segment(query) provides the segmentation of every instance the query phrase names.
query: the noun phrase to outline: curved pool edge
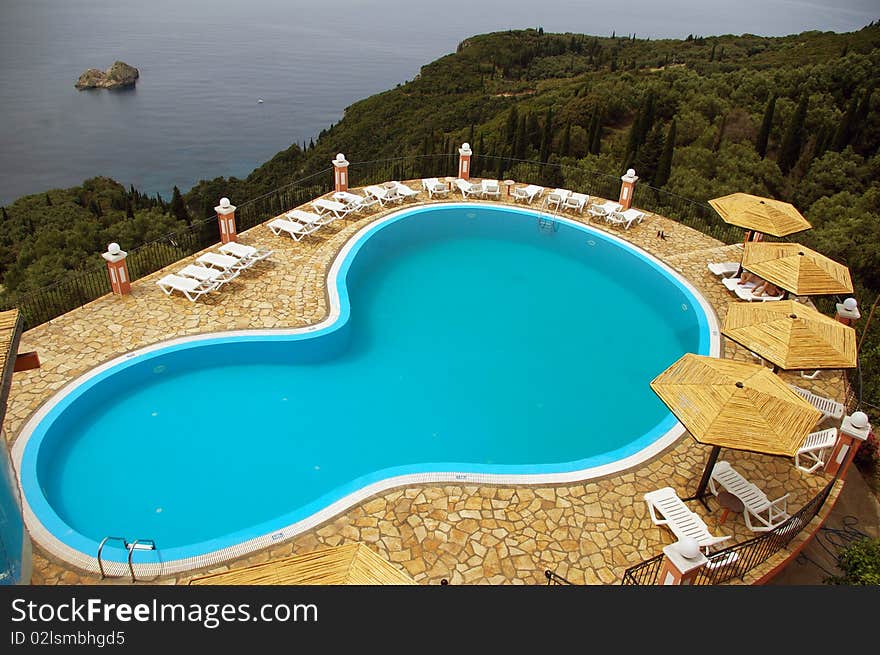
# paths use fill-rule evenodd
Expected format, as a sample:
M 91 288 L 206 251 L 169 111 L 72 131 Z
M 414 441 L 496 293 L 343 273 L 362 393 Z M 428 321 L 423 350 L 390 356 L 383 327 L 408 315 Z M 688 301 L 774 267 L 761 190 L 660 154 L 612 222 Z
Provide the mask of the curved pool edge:
M 18 473 L 26 525 L 33 539 L 48 552 L 87 571 L 98 573 L 98 559 L 62 541 L 56 534 L 76 535 L 96 552 L 98 543 L 75 532 L 52 510 L 42 521 L 31 506 L 30 498 L 35 496 L 43 500 L 36 475 L 25 485 L 22 467 L 25 450 L 37 426 L 63 399 L 82 384 L 118 365 L 165 349 L 179 347 L 202 341 L 300 335 L 304 337 L 333 331 L 345 325 L 350 307 L 345 275 L 356 251 L 374 231 L 389 223 L 410 215 L 438 208 L 465 208 L 482 207 L 548 218 L 609 240 L 658 267 L 700 305 L 708 333 L 708 351 L 713 357 L 721 353 L 718 319 L 713 307 L 687 279 L 657 257 L 617 235 L 571 219 L 528 208 L 481 202 L 441 202 L 400 208 L 365 225 L 349 238 L 334 256 L 326 277 L 328 304 L 327 317 L 312 325 L 293 328 L 251 329 L 211 332 L 164 340 L 118 356 L 99 365 L 67 383 L 42 404 L 23 425 L 13 445 L 12 454 Z M 610 463 L 564 471 L 532 473 L 493 473 L 458 470 L 442 470 L 394 475 L 373 481 L 333 501 L 309 515 L 282 528 L 260 532 L 266 525 L 253 526 L 257 535 L 229 546 L 213 548 L 202 554 L 186 556 L 182 547 L 160 550 L 170 556 L 168 560 L 157 564 L 135 564 L 140 576 L 166 575 L 204 567 L 247 554 L 291 538 L 322 523 L 374 495 L 401 486 L 441 483 L 538 486 L 574 483 L 608 476 L 636 466 L 657 455 L 678 440 L 686 432 L 681 424 L 676 422 L 666 432 L 638 450 Z M 128 574 L 127 563 L 105 557 L 105 567 L 112 576 Z M 188 550 L 211 544 L 211 540 L 188 546 Z M 700 351 L 704 349 L 706 332 L 701 331 Z

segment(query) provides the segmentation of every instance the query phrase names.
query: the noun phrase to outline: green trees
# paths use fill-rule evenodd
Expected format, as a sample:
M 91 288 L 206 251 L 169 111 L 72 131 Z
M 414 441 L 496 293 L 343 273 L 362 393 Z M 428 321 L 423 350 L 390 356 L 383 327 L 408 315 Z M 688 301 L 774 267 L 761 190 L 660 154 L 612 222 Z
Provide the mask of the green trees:
M 787 174 L 798 160 L 803 145 L 804 123 L 807 111 L 808 98 L 806 93 L 803 93 L 793 115 L 788 124 L 781 143 L 777 163 L 783 174 Z
M 184 202 L 179 188 L 175 185 L 173 188 L 172 197 L 169 207 L 170 213 L 178 220 L 190 225 L 192 224 L 191 218 Z
M 758 154 L 763 158 L 766 156 L 767 148 L 773 120 L 777 95 L 773 93 L 767 103 L 755 147 Z
M 540 161 L 545 164 L 549 159 L 552 140 L 552 108 L 548 108 L 546 113 L 542 132 L 540 148 Z
M 655 174 L 651 183 L 656 187 L 663 187 L 668 181 L 671 172 L 673 155 L 676 137 L 676 119 L 672 118 L 664 143 L 663 151 L 660 157 Z

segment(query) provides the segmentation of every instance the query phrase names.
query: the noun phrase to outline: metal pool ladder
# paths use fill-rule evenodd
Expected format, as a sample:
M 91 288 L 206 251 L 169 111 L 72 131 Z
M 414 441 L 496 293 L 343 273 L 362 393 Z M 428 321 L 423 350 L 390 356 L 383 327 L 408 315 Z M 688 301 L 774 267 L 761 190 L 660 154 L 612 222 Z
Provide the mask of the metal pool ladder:
M 103 567 L 102 556 L 102 552 L 105 545 L 108 541 L 120 541 L 128 552 L 127 561 L 132 582 L 136 582 L 136 577 L 134 572 L 132 559 L 134 551 L 139 550 L 148 550 L 153 551 L 157 549 L 154 540 L 148 539 L 136 539 L 131 543 L 125 537 L 107 536 L 100 542 L 97 553 L 97 557 L 101 579 L 103 579 L 107 577 Z

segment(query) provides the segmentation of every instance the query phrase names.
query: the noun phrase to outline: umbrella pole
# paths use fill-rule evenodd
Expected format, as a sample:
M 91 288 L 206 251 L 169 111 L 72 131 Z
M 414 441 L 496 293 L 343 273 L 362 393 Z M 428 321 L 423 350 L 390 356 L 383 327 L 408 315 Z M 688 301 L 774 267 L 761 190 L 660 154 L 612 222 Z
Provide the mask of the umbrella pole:
M 685 501 L 698 500 L 702 503 L 707 510 L 711 510 L 704 498 L 706 489 L 712 472 L 720 452 L 720 446 L 714 445 L 711 451 L 705 468 L 696 493 L 695 495 L 684 499 Z

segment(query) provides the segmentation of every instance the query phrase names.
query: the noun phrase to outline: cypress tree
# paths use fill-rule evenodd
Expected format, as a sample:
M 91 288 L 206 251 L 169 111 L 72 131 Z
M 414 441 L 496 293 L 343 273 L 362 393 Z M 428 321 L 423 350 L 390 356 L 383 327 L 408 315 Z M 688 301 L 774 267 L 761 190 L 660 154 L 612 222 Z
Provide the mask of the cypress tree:
M 508 114 L 505 132 L 505 140 L 509 147 L 513 147 L 515 143 L 516 132 L 519 124 L 519 118 L 517 112 L 516 107 L 512 106 Z
M 601 145 L 602 123 L 602 111 L 599 107 L 595 107 L 593 114 L 591 117 L 590 127 L 588 135 L 588 153 L 596 155 L 600 154 Z
M 504 163 L 505 159 L 499 150 L 497 155 L 496 162 L 496 179 L 501 179 L 503 175 L 504 171 Z
M 88 205 L 88 209 L 93 215 L 97 217 L 102 217 L 103 213 L 99 204 L 94 198 L 89 201 Z
M 635 159 L 635 168 L 644 179 L 651 180 L 655 178 L 658 167 L 661 154 L 665 147 L 661 126 L 659 124 L 654 126 L 646 138 Z
M 534 112 L 530 112 L 527 117 L 526 126 L 527 145 L 539 151 L 541 134 L 540 126 L 536 115 Z
M 126 218 L 129 219 L 134 219 L 134 213 L 131 201 L 127 198 L 125 208 L 126 214 Z
M 774 92 L 771 96 L 766 106 L 761 126 L 756 142 L 756 151 L 762 159 L 765 157 L 774 114 L 777 96 Z
M 514 148 L 511 156 L 515 159 L 524 160 L 526 151 L 527 141 L 526 124 L 527 118 L 523 114 L 520 118 L 516 133 L 516 137 L 514 141 Z
M 718 129 L 713 143 L 712 150 L 716 152 L 719 150 L 724 134 L 726 127 L 726 114 L 722 114 L 720 120 L 720 124 Z
M 8 217 L 7 211 L 5 207 L 2 207 L 2 217 L 3 221 L 5 222 L 9 220 L 9 215 Z
M 475 136 L 475 128 L 473 123 L 470 124 L 469 134 L 467 142 L 469 144 L 473 147 L 475 144 L 474 138 Z
M 48 191 L 45 195 L 45 199 L 47 207 L 48 206 L 52 206 L 52 202 L 49 194 Z
M 710 54 L 710 62 L 714 61 L 715 56 L 716 46 L 718 44 L 713 43 L 712 48 Z
M 570 138 L 571 124 L 567 123 L 563 132 L 562 135 L 559 151 L 559 154 L 564 157 L 568 157 L 570 154 Z
M 656 172 L 653 180 L 652 185 L 656 187 L 662 187 L 667 183 L 671 172 L 671 168 L 676 136 L 676 119 L 672 118 L 665 140 L 662 154 L 658 163 Z
M 835 133 L 831 148 L 836 151 L 841 151 L 851 142 L 852 134 L 856 119 L 856 114 L 858 110 L 858 100 L 855 94 L 854 94 L 848 106 L 847 110 L 841 120 Z
M 173 188 L 172 198 L 170 204 L 170 213 L 178 220 L 191 224 L 191 220 L 179 189 L 176 185 Z
M 860 145 L 860 137 L 866 123 L 870 110 L 870 101 L 874 89 L 872 85 L 865 89 L 857 110 L 856 110 L 854 123 L 851 130 L 850 143 Z
M 802 146 L 804 126 L 804 121 L 806 116 L 808 99 L 807 93 L 803 93 L 794 114 L 791 119 L 782 140 L 779 156 L 777 163 L 782 173 L 787 175 L 799 158 Z
M 552 108 L 548 108 L 546 113 L 540 147 L 540 161 L 543 163 L 548 163 L 552 140 Z

